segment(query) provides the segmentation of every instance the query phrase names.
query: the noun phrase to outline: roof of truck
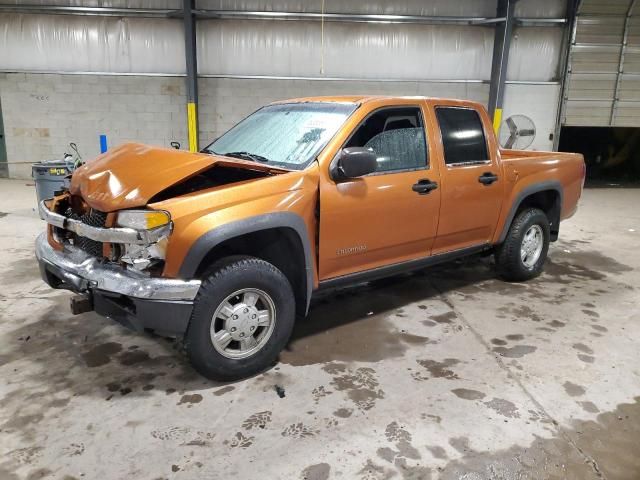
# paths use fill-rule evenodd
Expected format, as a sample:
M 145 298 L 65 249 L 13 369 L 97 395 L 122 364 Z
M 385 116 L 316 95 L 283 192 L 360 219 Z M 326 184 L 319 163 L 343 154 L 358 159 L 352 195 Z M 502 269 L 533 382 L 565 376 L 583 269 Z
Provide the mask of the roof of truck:
M 328 102 L 347 103 L 360 104 L 377 100 L 388 100 L 392 101 L 405 100 L 432 100 L 453 101 L 462 102 L 470 104 L 476 104 L 477 102 L 460 99 L 453 99 L 422 96 L 401 96 L 379 95 L 344 95 L 342 96 L 318 96 L 294 98 L 273 102 L 273 104 L 293 103 L 314 102 Z
M 364 103 L 364 102 L 378 99 L 407 98 L 418 98 L 419 97 L 397 97 L 378 95 L 344 95 L 340 96 L 322 96 L 304 97 L 288 99 L 275 102 L 273 103 L 292 103 L 315 102 L 328 102 L 351 103 Z

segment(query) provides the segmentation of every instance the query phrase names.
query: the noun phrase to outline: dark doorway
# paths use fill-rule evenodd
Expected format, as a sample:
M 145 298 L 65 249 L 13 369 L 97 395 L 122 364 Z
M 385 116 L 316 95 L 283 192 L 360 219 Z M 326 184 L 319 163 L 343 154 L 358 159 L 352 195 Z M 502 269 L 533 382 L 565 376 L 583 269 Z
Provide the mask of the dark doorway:
M 558 150 L 569 152 L 578 152 L 584 155 L 587 171 L 586 182 L 587 186 L 617 186 L 636 185 L 640 184 L 640 128 L 616 127 L 562 127 Z

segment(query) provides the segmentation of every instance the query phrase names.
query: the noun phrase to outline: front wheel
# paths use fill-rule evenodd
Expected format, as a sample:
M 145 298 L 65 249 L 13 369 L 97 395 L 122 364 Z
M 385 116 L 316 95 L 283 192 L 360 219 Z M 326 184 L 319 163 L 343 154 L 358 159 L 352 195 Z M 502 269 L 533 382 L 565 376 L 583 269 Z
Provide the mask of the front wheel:
M 537 277 L 542 271 L 548 251 L 550 239 L 550 230 L 548 218 L 542 210 L 534 208 L 528 208 L 520 212 L 515 218 L 503 243 L 496 248 L 495 256 L 497 271 L 507 281 L 524 281 Z
M 194 368 L 204 376 L 211 379 L 225 381 L 240 379 L 259 372 L 272 365 L 290 337 L 295 319 L 295 299 L 290 283 L 281 271 L 268 262 L 253 257 L 233 257 L 219 263 L 204 280 L 196 297 L 192 315 L 185 339 L 186 352 Z

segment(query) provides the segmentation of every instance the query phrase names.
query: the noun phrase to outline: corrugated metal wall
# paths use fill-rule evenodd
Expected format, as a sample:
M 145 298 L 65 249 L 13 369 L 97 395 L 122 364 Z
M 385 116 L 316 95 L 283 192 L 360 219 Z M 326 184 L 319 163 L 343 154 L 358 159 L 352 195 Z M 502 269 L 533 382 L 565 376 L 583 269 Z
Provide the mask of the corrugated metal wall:
M 228 12 L 222 18 L 200 18 L 197 22 L 200 133 L 201 143 L 217 136 L 262 104 L 295 96 L 351 94 L 425 95 L 464 98 L 487 103 L 495 27 L 487 25 L 327 21 L 323 24 L 307 16 L 292 21 L 252 19 L 248 12 L 321 13 L 322 0 L 197 0 L 196 8 Z M 183 22 L 181 18 L 78 15 L 51 15 L 34 9 L 29 13 L 0 13 L 0 97 L 4 102 L 9 162 L 20 162 L 58 157 L 71 140 L 81 143 L 88 156 L 94 153 L 98 133 L 108 133 L 115 143 L 132 138 L 165 145 L 171 140 L 182 140 L 185 95 L 180 86 L 185 72 Z M 531 20 L 564 18 L 567 0 L 518 0 L 515 17 L 527 20 L 513 28 L 502 118 L 521 113 L 532 118 L 538 131 L 531 149 L 552 149 L 560 95 L 560 60 L 563 48 L 563 24 Z M 333 13 L 475 17 L 495 17 L 497 0 L 366 0 L 324 0 L 325 12 Z M 118 8 L 179 9 L 183 0 L 0 0 L 3 4 Z M 28 127 L 47 133 L 35 139 L 25 133 Z M 128 125 L 126 134 L 119 126 Z
M 631 126 L 640 127 L 640 19 L 637 0 L 584 0 L 579 10 L 569 57 L 569 70 L 562 123 L 566 125 L 601 126 Z

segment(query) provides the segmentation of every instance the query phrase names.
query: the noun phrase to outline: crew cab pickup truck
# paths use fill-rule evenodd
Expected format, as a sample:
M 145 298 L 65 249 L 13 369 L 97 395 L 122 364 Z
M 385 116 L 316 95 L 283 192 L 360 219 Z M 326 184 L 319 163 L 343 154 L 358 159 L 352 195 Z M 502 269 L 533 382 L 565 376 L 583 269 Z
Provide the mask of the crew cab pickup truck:
M 306 316 L 314 292 L 372 280 L 481 252 L 494 253 L 498 275 L 509 281 L 523 281 L 541 274 L 549 244 L 558 238 L 560 221 L 574 214 L 584 184 L 585 166 L 581 154 L 505 150 L 498 146 L 487 111 L 478 103 L 438 98 L 345 96 L 296 99 L 274 103 L 257 110 L 197 154 L 130 143 L 115 148 L 74 171 L 69 189 L 39 204 L 40 214 L 49 227 L 37 240 L 36 253 L 44 280 L 52 287 L 69 289 L 80 294 L 71 299 L 74 313 L 93 310 L 140 331 L 149 330 L 182 338 L 188 357 L 197 370 L 211 379 L 230 380 L 252 375 L 274 363 L 290 336 L 296 319 Z

